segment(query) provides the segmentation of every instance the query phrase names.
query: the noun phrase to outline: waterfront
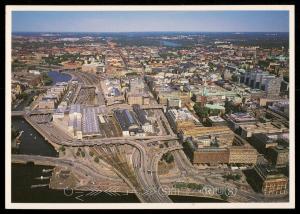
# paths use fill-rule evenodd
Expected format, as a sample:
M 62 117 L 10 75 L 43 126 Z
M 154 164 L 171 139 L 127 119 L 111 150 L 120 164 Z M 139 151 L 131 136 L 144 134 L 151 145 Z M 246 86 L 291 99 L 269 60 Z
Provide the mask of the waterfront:
M 52 85 L 54 85 L 58 82 L 67 82 L 72 79 L 71 75 L 64 73 L 63 73 L 56 71 L 50 71 L 47 73 L 48 75 L 52 80 Z
M 25 203 L 47 203 L 76 203 L 83 202 L 94 203 L 98 202 L 105 203 L 139 203 L 138 198 L 133 194 L 120 193 L 117 195 L 110 195 L 106 193 L 100 193 L 94 197 L 84 197 L 84 202 L 75 198 L 81 194 L 77 194 L 75 190 L 73 196 L 66 196 L 63 190 L 55 190 L 44 187 L 30 189 L 31 185 L 48 183 L 48 179 L 44 181 L 33 179 L 42 175 L 44 176 L 49 174 L 42 173 L 42 169 L 51 169 L 52 167 L 18 164 L 12 164 L 12 202 Z M 12 123 L 18 130 L 22 130 L 24 131 L 20 139 L 22 142 L 19 148 L 19 153 L 24 154 L 28 154 L 50 156 L 56 157 L 59 155 L 50 144 L 22 118 L 17 117 L 12 119 Z M 221 202 L 215 199 L 180 196 L 170 196 L 173 202 L 183 203 L 192 202 Z M 87 194 L 87 192 L 82 194 Z
M 41 135 L 26 122 L 26 120 L 20 117 L 14 117 L 12 120 L 12 125 L 19 131 L 23 131 L 23 132 L 20 138 L 21 142 L 19 146 L 19 150 L 18 153 L 20 154 L 39 155 L 56 157 L 59 155 L 58 154 L 55 150 L 52 145 L 47 142 Z
M 12 164 L 12 202 L 23 203 L 86 203 L 84 202 L 93 203 L 139 203 L 139 201 L 134 194 L 119 193 L 118 195 L 110 195 L 106 193 L 100 193 L 96 196 L 86 196 L 86 193 L 77 193 L 83 191 L 77 191 L 75 189 L 71 195 L 70 191 L 48 189 L 48 187 L 31 188 L 31 185 L 40 184 L 47 184 L 50 180 L 36 180 L 35 178 L 42 175 L 47 176 L 51 175 L 51 173 L 43 173 L 42 170 L 45 169 L 50 169 L 54 167 L 36 166 L 37 165 Z M 81 200 L 75 198 L 81 195 L 84 197 L 80 197 Z
M 139 201 L 135 194 L 118 193 L 120 195 L 110 195 L 106 193 L 100 193 L 96 196 L 92 197 L 84 197 L 84 201 L 80 201 L 76 197 L 81 194 L 76 194 L 75 190 L 73 196 L 66 196 L 63 190 L 54 190 L 47 187 L 40 187 L 31 189 L 31 185 L 48 183 L 48 179 L 44 181 L 33 179 L 42 175 L 45 176 L 42 172 L 43 169 L 50 169 L 51 167 L 16 164 L 12 164 L 12 202 L 27 203 L 33 202 L 40 203 L 45 202 L 52 203 L 77 203 L 81 202 L 94 203 L 139 203 Z M 52 146 L 35 130 L 21 117 L 14 117 L 12 120 L 12 125 L 19 131 L 23 130 L 24 131 L 20 138 L 21 142 L 19 149 L 19 154 L 25 154 L 49 156 L 57 157 L 59 155 Z M 170 196 L 173 202 L 183 203 L 192 202 L 216 202 L 217 200 L 213 199 L 181 196 Z M 70 75 L 65 74 L 53 71 L 51 71 L 50 75 L 53 80 L 53 84 L 60 81 L 67 81 L 71 79 Z M 82 194 L 87 194 L 88 192 Z

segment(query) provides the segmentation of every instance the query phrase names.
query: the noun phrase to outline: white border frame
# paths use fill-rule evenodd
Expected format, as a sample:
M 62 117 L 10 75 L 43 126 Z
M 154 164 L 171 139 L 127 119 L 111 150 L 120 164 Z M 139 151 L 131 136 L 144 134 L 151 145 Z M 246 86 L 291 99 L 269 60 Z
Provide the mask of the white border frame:
M 200 5 L 178 6 L 105 6 L 93 5 L 89 6 L 79 5 L 68 6 L 38 5 L 16 5 L 18 6 L 6 5 L 6 12 L 5 40 L 6 48 L 5 52 L 6 58 L 5 62 L 6 64 L 5 74 L 6 72 L 5 87 L 6 91 L 5 98 L 5 110 L 6 108 L 5 119 L 5 170 L 5 205 L 7 209 L 202 209 L 206 208 L 215 209 L 256 208 L 295 208 L 295 119 L 294 115 L 295 111 L 295 5 L 237 5 L 233 6 L 217 5 Z M 11 127 L 11 57 L 12 11 L 225 11 L 231 11 L 237 10 L 242 11 L 273 11 L 277 10 L 289 12 L 289 46 L 290 54 L 289 58 L 290 80 L 290 119 L 289 123 L 290 139 L 289 164 L 290 162 L 289 192 L 290 202 L 282 203 L 126 203 L 38 203 L 11 203 L 11 196 Z

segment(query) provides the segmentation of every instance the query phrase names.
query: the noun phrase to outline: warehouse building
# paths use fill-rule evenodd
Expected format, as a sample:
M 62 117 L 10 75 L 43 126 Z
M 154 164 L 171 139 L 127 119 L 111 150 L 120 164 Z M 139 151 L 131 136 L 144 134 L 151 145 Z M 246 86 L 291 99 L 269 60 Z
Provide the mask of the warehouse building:
M 136 135 L 140 136 L 144 136 L 145 135 L 144 132 L 140 126 L 138 120 L 135 115 L 134 112 L 131 111 L 126 109 L 116 109 L 118 110 L 114 110 L 114 116 L 116 119 L 118 123 L 121 128 L 123 136 L 134 136 Z
M 82 119 L 81 106 L 77 104 L 70 106 L 69 117 L 68 126 L 68 130 L 74 138 L 81 139 L 82 139 L 82 129 L 81 123 Z
M 145 110 L 141 109 L 139 105 L 133 105 L 133 110 L 137 116 L 138 119 L 144 132 L 152 133 L 153 131 L 153 127 L 150 120 L 147 119 L 147 112 L 146 114 Z

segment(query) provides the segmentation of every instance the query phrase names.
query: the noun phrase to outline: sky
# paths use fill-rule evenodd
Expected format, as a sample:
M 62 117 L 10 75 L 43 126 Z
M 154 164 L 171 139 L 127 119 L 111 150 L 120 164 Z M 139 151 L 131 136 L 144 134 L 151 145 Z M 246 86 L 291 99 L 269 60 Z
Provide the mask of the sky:
M 208 32 L 289 32 L 289 16 L 288 11 L 185 11 L 172 11 L 156 11 L 158 12 L 150 11 L 141 12 L 133 11 L 123 12 L 117 11 L 113 12 L 107 11 L 32 11 L 12 11 L 12 31 L 15 32 L 141 32 L 164 31 Z

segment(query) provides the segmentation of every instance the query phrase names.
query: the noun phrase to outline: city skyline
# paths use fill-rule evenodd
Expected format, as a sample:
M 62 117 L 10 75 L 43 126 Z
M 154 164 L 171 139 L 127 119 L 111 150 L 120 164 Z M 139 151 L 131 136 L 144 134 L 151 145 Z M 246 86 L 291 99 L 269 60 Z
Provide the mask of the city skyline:
M 109 32 L 113 33 L 122 32 L 209 32 L 289 32 L 289 17 L 287 11 L 203 11 L 193 12 L 182 11 L 152 12 L 148 11 L 142 12 L 119 12 L 115 11 L 113 12 L 103 11 L 99 12 L 89 11 L 65 12 L 59 11 L 46 11 L 42 12 L 38 11 L 18 11 L 12 13 L 12 31 L 16 33 L 19 32 L 97 32 L 102 33 Z

